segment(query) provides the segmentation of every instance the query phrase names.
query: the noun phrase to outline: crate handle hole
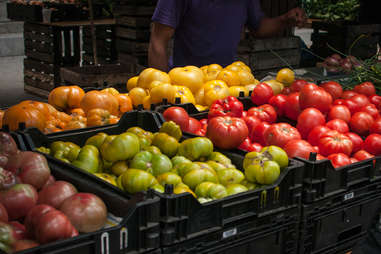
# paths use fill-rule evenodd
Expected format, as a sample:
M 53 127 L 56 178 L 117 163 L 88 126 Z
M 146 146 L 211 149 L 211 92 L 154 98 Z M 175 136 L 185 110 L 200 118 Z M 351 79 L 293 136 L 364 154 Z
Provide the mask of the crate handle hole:
M 356 235 L 359 235 L 362 231 L 362 225 L 359 225 L 344 231 L 339 234 L 338 239 L 339 242 L 347 239 Z

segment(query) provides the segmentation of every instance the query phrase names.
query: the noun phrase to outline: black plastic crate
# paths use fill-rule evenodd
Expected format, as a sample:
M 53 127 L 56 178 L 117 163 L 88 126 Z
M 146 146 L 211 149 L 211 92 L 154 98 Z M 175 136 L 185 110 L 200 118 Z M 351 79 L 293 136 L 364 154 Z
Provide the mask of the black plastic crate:
M 56 179 L 70 182 L 77 188 L 79 192 L 86 192 L 95 194 L 105 202 L 109 213 L 113 215 L 119 223 L 115 226 L 108 227 L 91 233 L 81 234 L 79 236 L 46 244 L 16 253 L 25 254 L 38 254 L 42 253 L 47 254 L 77 254 L 137 253 L 160 253 L 156 249 L 160 248 L 159 200 L 152 192 L 142 193 L 131 198 L 130 196 L 123 193 L 116 193 L 106 182 L 91 177 L 83 171 L 75 170 L 68 170 L 67 164 L 57 160 L 53 160 L 45 155 L 52 174 Z M 22 136 L 13 132 L 12 135 L 21 150 L 26 148 Z
M 312 253 L 310 254 L 336 253 L 331 251 L 339 246 L 351 243 L 352 247 L 361 241 L 371 227 L 373 222 L 381 207 L 381 198 L 380 185 L 374 187 L 369 186 L 336 197 L 342 202 L 332 200 L 332 202 L 323 201 L 308 205 L 303 205 L 300 228 L 299 249 L 299 254 Z
M 222 230 L 175 245 L 163 248 L 162 253 L 201 253 L 246 254 L 254 253 L 259 254 L 265 254 L 269 253 L 276 254 L 291 254 L 296 253 L 297 245 L 299 215 L 299 209 L 295 208 L 275 215 L 268 215 L 251 222 L 246 221 L 241 224 L 237 224 L 229 226 Z
M 19 21 L 28 21 L 41 22 L 42 20 L 42 6 L 40 5 L 30 5 L 15 3 L 7 3 L 7 13 L 8 19 Z

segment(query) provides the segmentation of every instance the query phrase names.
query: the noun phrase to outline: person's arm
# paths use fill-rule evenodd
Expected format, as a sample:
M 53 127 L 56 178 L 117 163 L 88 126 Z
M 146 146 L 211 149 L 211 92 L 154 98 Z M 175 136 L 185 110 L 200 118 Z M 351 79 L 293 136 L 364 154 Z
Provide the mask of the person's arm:
M 167 54 L 168 44 L 174 33 L 175 29 L 169 26 L 154 22 L 151 31 L 151 35 L 148 53 L 148 63 L 149 67 L 158 69 L 167 72 L 168 70 L 168 56 Z

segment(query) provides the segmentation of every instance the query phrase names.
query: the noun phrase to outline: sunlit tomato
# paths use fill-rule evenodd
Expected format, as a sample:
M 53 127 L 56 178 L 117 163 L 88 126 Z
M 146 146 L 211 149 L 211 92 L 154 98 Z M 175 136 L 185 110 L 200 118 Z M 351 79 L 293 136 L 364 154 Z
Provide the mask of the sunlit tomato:
M 276 121 L 277 117 L 276 111 L 275 111 L 274 107 L 268 104 L 265 104 L 258 107 L 253 107 L 248 110 L 248 116 L 254 116 L 258 118 L 262 121 L 265 121 L 269 123 L 273 123 Z
M 308 84 L 308 82 L 304 80 L 296 80 L 291 84 L 290 88 L 292 93 L 293 92 L 298 92 L 302 89 L 301 88 Z
M 287 105 L 287 96 L 283 94 L 279 94 L 270 98 L 269 103 L 271 105 L 274 107 L 277 113 L 278 117 L 281 116 L 283 116 L 285 113 L 285 108 Z
M 341 98 L 347 100 L 345 99 L 350 99 L 352 97 L 356 95 L 357 95 L 359 94 L 351 90 L 345 90 L 347 91 L 343 91 Z
M 369 97 L 369 101 L 375 105 L 380 111 L 381 107 L 381 96 L 377 95 L 373 95 Z
M 312 107 L 317 109 L 323 113 L 329 112 L 330 109 L 332 104 L 332 96 L 327 92 L 323 89 L 309 84 L 302 88 L 300 92 L 299 103 L 301 110 Z
M 301 136 L 298 130 L 290 125 L 291 124 L 283 123 L 275 123 L 277 124 L 272 124 L 266 131 L 264 134 L 265 142 L 266 140 L 266 145 L 274 145 L 283 148 L 285 144 L 291 140 L 297 139 L 295 140 L 301 139 Z
M 249 132 L 250 134 L 252 130 L 252 129 L 256 127 L 256 126 L 262 122 L 258 117 L 254 116 L 247 116 L 242 119 L 245 121 L 245 122 L 248 128 Z
M 205 136 L 206 132 L 206 130 L 204 129 L 199 129 L 196 133 L 195 131 L 195 135 L 201 136 Z
M 369 113 L 373 118 L 374 119 L 378 119 L 380 115 L 379 116 L 379 112 L 377 108 L 374 104 L 369 104 L 365 106 L 360 109 L 360 111 Z
M 273 92 L 272 87 L 267 84 L 263 83 L 259 83 L 261 84 L 256 85 L 251 95 L 251 99 L 254 104 L 258 105 L 262 105 L 268 103 L 269 99 L 274 95 Z
M 325 118 L 324 116 L 318 109 L 314 108 L 305 108 L 298 117 L 297 126 L 296 126 L 303 138 L 307 138 L 310 131 L 316 126 L 325 124 Z
M 371 154 L 364 150 L 360 150 L 356 152 L 353 156 L 355 158 L 359 161 L 365 160 L 371 158 L 372 158 L 375 156 Z
M 361 110 L 361 108 L 362 108 L 370 103 L 368 99 L 365 95 L 356 95 L 345 101 L 345 104 L 351 112 L 353 114 Z
M 351 140 L 353 145 L 352 148 L 352 153 L 357 152 L 357 151 L 362 149 L 363 141 L 363 140 L 358 134 L 351 132 L 347 132 L 345 135 Z
M 316 159 L 317 161 L 320 160 L 326 159 L 327 158 L 320 154 L 317 154 Z
M 350 160 L 351 164 L 358 162 L 359 160 L 353 157 L 351 157 Z
M 333 119 L 326 123 L 326 126 L 331 129 L 334 130 L 336 130 L 341 133 L 347 133 L 349 130 L 348 124 L 344 121 L 340 119 Z
M 333 105 L 345 105 L 345 100 L 343 99 L 337 99 L 333 101 Z
M 364 150 L 365 150 L 368 152 L 377 156 L 381 154 L 381 135 L 379 134 L 370 134 L 365 140 L 363 146 Z
M 351 114 L 350 110 L 345 106 L 343 105 L 336 105 L 332 107 L 328 114 L 328 120 L 339 119 L 340 119 L 348 123 L 350 122 Z
M 310 144 L 314 146 L 317 146 L 320 138 L 323 134 L 331 130 L 327 127 L 323 125 L 318 125 L 320 126 L 315 126 L 310 132 L 307 139 Z
M 289 157 L 291 158 L 296 157 L 304 158 L 305 159 L 309 159 L 310 155 L 310 153 L 312 153 L 316 152 L 314 148 L 308 142 L 304 140 L 292 140 L 288 142 L 287 143 L 284 147 L 284 149 Z
M 320 153 L 325 156 L 336 153 L 343 153 L 347 155 L 350 155 L 352 151 L 353 147 L 352 141 L 344 134 L 339 133 L 338 131 L 332 130 L 331 130 L 322 135 L 320 139 L 318 144 Z
M 374 86 L 372 82 L 364 82 L 360 84 L 355 86 L 353 90 L 353 91 L 358 93 L 361 94 L 368 96 L 374 95 L 376 92 L 375 86 Z
M 364 136 L 368 134 L 371 126 L 373 125 L 374 121 L 373 117 L 369 114 L 365 112 L 356 112 L 351 118 L 350 123 L 350 127 L 352 131 L 357 133 L 360 135 Z
M 352 163 L 348 155 L 341 153 L 334 153 L 336 154 L 332 154 L 327 157 L 331 162 L 334 168 L 336 168 L 351 164 Z
M 266 130 L 272 125 L 266 122 L 262 122 L 259 124 L 254 128 L 252 130 L 250 134 L 250 138 L 253 143 L 258 143 L 263 146 L 267 145 L 266 144 L 264 137 L 264 132 L 265 134 Z
M 333 100 L 340 98 L 343 92 L 342 86 L 338 83 L 334 81 L 329 81 L 321 84 L 320 86 L 331 95 Z
M 297 92 L 298 93 L 293 93 L 289 95 L 288 94 L 285 110 L 285 114 L 289 119 L 294 120 L 296 121 L 301 111 L 299 104 L 299 93 Z

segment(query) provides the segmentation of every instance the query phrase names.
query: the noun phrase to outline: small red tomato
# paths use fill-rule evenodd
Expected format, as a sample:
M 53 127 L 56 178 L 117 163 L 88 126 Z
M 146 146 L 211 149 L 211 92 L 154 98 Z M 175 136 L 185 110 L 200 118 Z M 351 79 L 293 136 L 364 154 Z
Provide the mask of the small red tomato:
M 252 102 L 257 105 L 262 105 L 268 103 L 269 99 L 274 95 L 271 86 L 265 83 L 261 83 L 259 84 L 254 87 L 251 97 Z
M 281 94 L 288 95 L 292 93 L 291 88 L 290 87 L 286 87 L 282 90 Z
M 334 153 L 336 154 L 332 154 L 327 157 L 331 162 L 334 168 L 336 168 L 351 164 L 350 157 L 349 159 L 348 155 L 341 153 Z
M 341 133 L 347 133 L 349 130 L 348 124 L 344 121 L 340 119 L 333 119 L 326 123 L 326 126 L 331 129 L 334 130 L 336 130 Z
M 334 81 L 327 81 L 329 82 L 325 82 L 320 85 L 322 88 L 330 94 L 331 94 L 333 100 L 340 98 L 343 92 L 342 86 L 338 83 Z
M 269 123 L 273 123 L 276 122 L 277 116 L 276 112 L 273 106 L 272 106 L 268 104 L 265 104 L 258 107 L 253 107 L 248 110 L 248 115 L 250 116 L 254 116 L 258 118 L 262 121 L 265 121 Z
M 171 121 L 171 120 L 178 124 L 180 126 L 181 130 L 186 130 L 189 124 L 189 116 L 187 112 L 183 108 L 179 107 L 170 107 L 163 112 L 163 115 L 166 121 Z
M 351 140 L 353 145 L 352 149 L 352 153 L 354 153 L 361 149 L 362 149 L 363 141 L 363 140 L 358 134 L 351 132 L 347 132 L 345 135 Z
M 269 103 L 271 105 L 275 108 L 276 111 L 278 116 L 283 116 L 285 113 L 285 108 L 287 105 L 287 96 L 283 94 L 279 94 L 270 98 Z
M 264 133 L 266 132 L 266 130 L 272 125 L 266 122 L 262 122 L 259 124 L 254 128 L 252 130 L 250 134 L 250 138 L 253 143 L 258 143 L 263 146 L 267 145 L 264 137 Z
M 373 95 L 369 97 L 369 101 L 375 105 L 380 111 L 381 107 L 381 96 L 374 94 L 376 95 Z
M 344 105 L 345 101 L 344 99 L 338 99 L 334 100 L 332 105 Z
M 205 136 L 206 132 L 207 131 L 203 129 L 199 129 L 198 131 L 193 134 L 200 136 Z
M 360 84 L 355 86 L 353 90 L 355 92 L 360 93 L 358 94 L 363 94 L 367 96 L 371 96 L 377 93 L 375 87 L 372 82 L 364 82 Z
M 310 144 L 314 146 L 317 146 L 320 138 L 323 134 L 331 130 L 327 126 L 321 125 L 314 127 L 310 132 L 307 139 Z
M 253 142 L 251 146 L 252 146 L 253 151 L 260 152 L 262 149 L 263 148 L 261 144 Z
M 373 125 L 374 121 L 373 117 L 369 114 L 365 112 L 356 112 L 351 118 L 350 123 L 350 127 L 352 131 L 357 133 L 360 135 L 364 136 L 368 134 L 369 132 L 370 127 Z
M 264 138 L 266 143 L 266 145 L 273 145 L 278 146 L 282 148 L 291 140 L 297 140 L 301 139 L 301 136 L 298 130 L 290 125 L 291 124 L 283 123 L 275 123 L 277 124 L 272 124 L 266 131 L 264 134 Z
M 298 117 L 297 122 L 297 126 L 296 126 L 300 133 L 303 138 L 305 139 L 307 138 L 309 133 L 315 126 L 324 125 L 325 123 L 325 116 L 318 109 L 314 108 L 307 108 L 302 111 Z
M 191 133 L 195 133 L 199 130 L 200 130 L 202 126 L 200 122 L 196 119 L 192 117 L 189 117 L 189 122 L 188 126 L 184 131 Z
M 304 86 L 308 84 L 308 82 L 304 80 L 296 80 L 291 84 L 290 88 L 292 93 L 293 92 L 299 92 Z
M 370 134 L 365 140 L 363 146 L 364 150 L 365 150 L 368 152 L 377 156 L 381 154 L 381 135 L 379 134 Z
M 249 138 L 246 138 L 244 141 L 238 148 L 245 151 L 251 152 L 255 151 L 256 152 L 260 152 L 262 148 L 262 146 L 260 144 L 256 143 L 252 143 Z
M 315 153 L 315 150 L 311 144 L 304 140 L 290 140 L 284 147 L 284 149 L 289 157 L 291 158 L 296 157 L 304 158 L 305 159 L 309 159 L 310 155 L 310 153 Z
M 200 120 L 201 125 L 204 125 L 208 124 L 208 119 L 206 118 Z
M 372 158 L 375 156 L 371 154 L 364 150 L 360 150 L 356 152 L 353 156 L 355 158 L 359 161 L 360 161 Z
M 343 153 L 347 155 L 350 155 L 352 151 L 353 147 L 352 141 L 344 134 L 337 132 L 339 131 L 331 130 L 321 136 L 321 137 L 318 144 L 320 153 L 325 156 L 336 153 Z
M 357 159 L 353 157 L 351 157 L 350 160 L 351 164 L 358 162 L 358 159 Z
M 356 95 L 357 95 L 359 94 L 351 90 L 345 90 L 347 91 L 343 91 L 341 98 L 347 100 L 345 99 L 350 99 L 352 97 Z
M 377 133 L 377 134 L 381 134 L 381 118 L 377 118 L 379 119 L 376 119 L 370 128 L 370 134 Z
M 308 84 L 301 89 L 299 99 L 299 103 L 300 107 L 302 110 L 308 108 L 315 108 L 322 112 L 322 113 L 326 113 L 330 110 L 332 103 L 332 96 L 327 92 L 323 89 L 312 84 Z
M 317 153 L 316 160 L 322 160 L 327 158 L 323 156 L 324 155 L 318 154 Z
M 339 119 L 340 119 L 348 123 L 350 122 L 351 114 L 350 110 L 345 106 L 343 105 L 336 105 L 332 107 L 328 114 L 328 120 Z
M 360 111 L 365 112 L 369 114 L 374 118 L 372 119 L 378 119 L 380 115 L 379 116 L 379 112 L 377 108 L 374 104 L 369 104 L 365 106 L 360 109 Z
M 245 122 L 248 128 L 249 132 L 249 134 L 252 130 L 254 128 L 259 124 L 262 122 L 258 117 L 254 116 L 247 116 L 242 119 L 245 121 Z
M 289 95 L 288 95 L 285 109 L 285 113 L 286 117 L 292 120 L 294 120 L 296 121 L 301 111 L 299 104 L 299 93 L 297 92 Z
M 361 110 L 361 108 L 362 108 L 370 103 L 368 99 L 365 95 L 359 94 L 360 95 L 356 95 L 347 100 L 346 99 L 345 105 L 348 107 L 352 114 L 353 114 Z

